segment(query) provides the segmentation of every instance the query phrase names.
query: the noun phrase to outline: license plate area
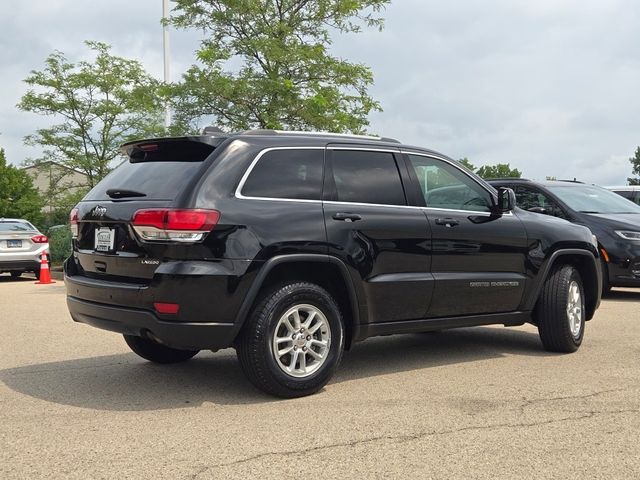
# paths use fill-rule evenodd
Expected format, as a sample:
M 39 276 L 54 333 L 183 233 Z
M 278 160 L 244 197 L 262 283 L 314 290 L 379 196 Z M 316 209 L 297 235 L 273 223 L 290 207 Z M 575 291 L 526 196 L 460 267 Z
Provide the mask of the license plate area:
M 7 240 L 7 248 L 22 248 L 22 240 Z
M 94 248 L 96 252 L 114 252 L 115 236 L 115 230 L 107 227 L 100 227 L 95 230 L 94 243 Z

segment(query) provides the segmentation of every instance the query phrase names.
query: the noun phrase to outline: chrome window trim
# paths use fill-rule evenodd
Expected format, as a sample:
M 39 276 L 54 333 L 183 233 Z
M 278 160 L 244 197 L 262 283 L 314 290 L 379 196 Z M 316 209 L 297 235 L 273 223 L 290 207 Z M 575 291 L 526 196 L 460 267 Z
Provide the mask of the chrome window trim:
M 252 161 L 242 177 L 235 192 L 235 197 L 241 199 L 281 201 L 312 203 L 321 203 L 322 199 L 296 199 L 282 198 L 266 197 L 246 196 L 242 194 L 242 190 L 253 169 L 261 158 L 268 152 L 282 150 L 324 150 L 326 147 L 310 146 L 283 146 L 281 147 L 271 147 L 261 150 Z
M 491 212 L 471 210 L 463 210 L 442 208 L 417 206 L 399 205 L 384 204 L 364 203 L 354 202 L 332 201 L 324 201 L 325 204 L 347 205 L 362 206 L 384 207 L 397 208 L 414 209 L 426 211 L 442 211 L 462 213 L 469 213 L 475 216 L 492 216 Z M 510 212 L 502 214 L 505 215 L 509 215 L 512 213 Z
M 284 150 L 350 150 L 395 153 L 428 157 L 443 161 L 459 170 L 473 181 L 479 185 L 493 197 L 493 194 L 466 172 L 446 158 L 431 154 L 407 150 L 378 148 L 374 146 L 368 147 L 355 147 L 335 145 L 329 145 L 325 147 L 317 146 L 289 146 L 269 147 L 262 150 L 258 153 L 242 176 L 234 195 L 237 199 L 285 202 L 310 203 L 320 204 L 325 203 L 330 204 L 350 206 L 365 206 L 416 209 L 427 211 L 446 211 L 460 213 L 467 213 L 476 216 L 492 216 L 491 212 L 430 207 L 403 205 L 380 204 L 352 202 L 314 200 L 308 199 L 282 198 L 246 196 L 242 194 L 242 189 L 253 169 L 263 155 L 271 151 Z M 506 216 L 513 215 L 513 212 L 506 212 L 501 215 Z

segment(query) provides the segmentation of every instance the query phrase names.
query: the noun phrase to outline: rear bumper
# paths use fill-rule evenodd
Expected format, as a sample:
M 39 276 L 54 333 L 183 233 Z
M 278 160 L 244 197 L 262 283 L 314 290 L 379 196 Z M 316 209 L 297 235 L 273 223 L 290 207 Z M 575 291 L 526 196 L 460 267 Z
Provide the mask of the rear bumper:
M 80 271 L 71 257 L 65 263 L 65 282 L 68 308 L 74 321 L 87 324 L 99 328 L 124 334 L 152 337 L 169 346 L 179 348 L 214 350 L 231 346 L 241 327 L 237 315 L 253 275 L 246 272 L 246 264 L 237 262 L 174 262 L 168 266 L 160 265 L 168 273 L 156 273 L 149 283 L 134 283 L 121 277 L 96 278 Z M 179 304 L 179 312 L 174 315 L 158 314 L 154 308 L 154 302 Z
M 67 303 L 70 314 L 74 321 L 102 329 L 119 333 L 153 338 L 170 347 L 189 349 L 211 349 L 215 350 L 231 346 L 237 332 L 234 324 L 211 323 L 196 323 L 174 322 L 161 320 L 154 313 L 145 310 L 122 307 L 81 300 L 72 296 L 67 296 Z
M 38 271 L 40 268 L 40 262 L 35 260 L 9 260 L 0 258 L 0 272 L 13 271 Z
M 4 272 L 12 270 L 31 271 L 37 271 L 40 267 L 41 255 L 49 250 L 49 243 L 41 244 L 36 250 L 26 251 L 18 249 L 5 249 L 0 252 L 0 272 Z

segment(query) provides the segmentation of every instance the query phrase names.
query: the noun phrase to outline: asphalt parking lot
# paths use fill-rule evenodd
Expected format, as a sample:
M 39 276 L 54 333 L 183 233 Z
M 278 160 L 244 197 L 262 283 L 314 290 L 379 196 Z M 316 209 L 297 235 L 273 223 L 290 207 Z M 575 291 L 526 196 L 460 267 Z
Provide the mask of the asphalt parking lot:
M 165 479 L 250 478 L 278 479 L 293 478 L 640 478 L 640 290 L 618 290 L 603 303 L 594 320 L 587 324 L 585 342 L 576 354 L 560 355 L 543 352 L 534 326 L 515 328 L 485 327 L 440 333 L 376 338 L 357 345 L 345 357 L 338 374 L 320 394 L 297 400 L 276 400 L 257 392 L 243 377 L 233 351 L 203 352 L 186 364 L 167 366 L 151 365 L 130 352 L 120 336 L 73 323 L 66 310 L 63 283 L 37 287 L 31 279 L 13 280 L 2 274 L 0 286 L 0 478 L 144 478 Z

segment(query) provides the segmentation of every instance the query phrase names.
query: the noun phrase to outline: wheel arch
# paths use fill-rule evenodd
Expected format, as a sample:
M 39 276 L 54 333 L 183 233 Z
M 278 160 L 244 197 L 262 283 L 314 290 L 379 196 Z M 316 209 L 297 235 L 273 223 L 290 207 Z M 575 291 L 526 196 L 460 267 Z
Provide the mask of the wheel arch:
M 538 274 L 532 293 L 528 299 L 526 305 L 526 310 L 533 310 L 540 296 L 544 283 L 549 276 L 552 270 L 556 265 L 567 264 L 571 265 L 578 270 L 582 279 L 585 296 L 586 320 L 590 320 L 593 316 L 600 303 L 602 287 L 602 273 L 599 264 L 599 260 L 590 252 L 586 250 L 576 249 L 563 249 L 555 251 L 541 268 Z
M 349 349 L 353 341 L 358 338 L 360 331 L 360 314 L 357 294 L 347 267 L 340 259 L 328 255 L 314 254 L 293 254 L 274 257 L 265 262 L 258 272 L 244 300 L 236 317 L 236 326 L 239 331 L 245 322 L 261 291 L 270 286 L 282 281 L 307 281 L 317 284 L 325 289 L 334 297 L 342 312 L 345 330 L 345 348 Z

